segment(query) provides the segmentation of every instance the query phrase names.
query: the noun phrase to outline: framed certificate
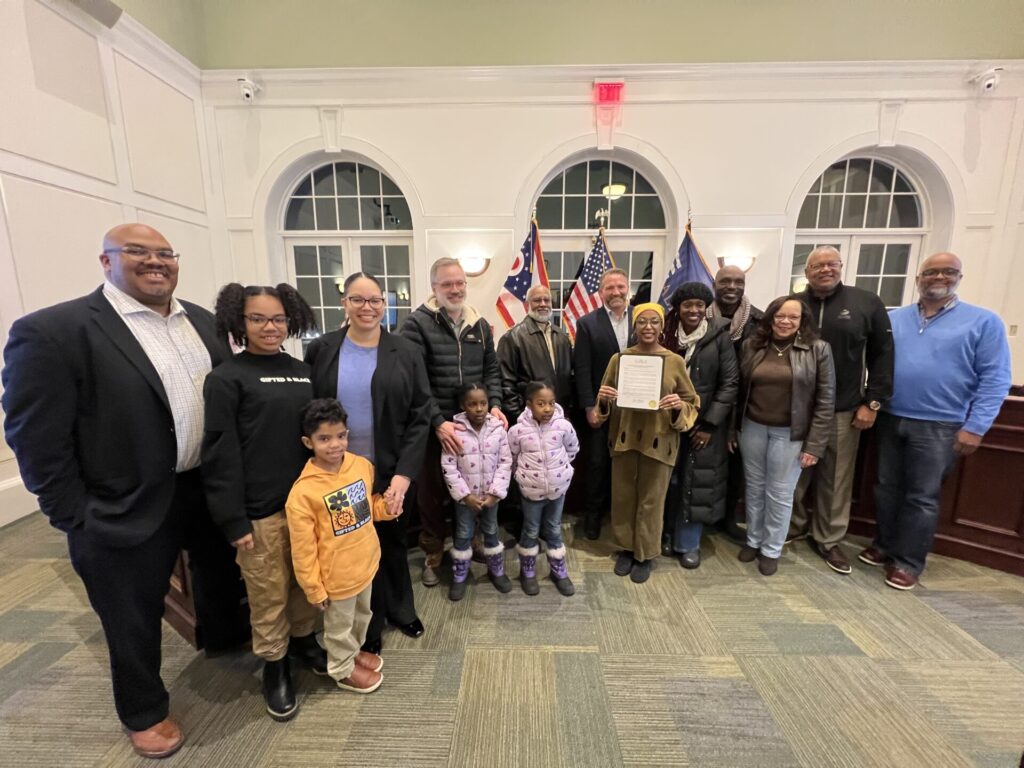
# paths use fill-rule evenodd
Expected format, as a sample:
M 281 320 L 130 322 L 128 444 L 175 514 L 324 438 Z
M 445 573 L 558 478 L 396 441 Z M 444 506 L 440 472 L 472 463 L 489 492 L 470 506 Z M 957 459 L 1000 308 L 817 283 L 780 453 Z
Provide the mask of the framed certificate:
M 662 378 L 665 357 L 657 355 L 621 355 L 619 359 L 618 377 L 616 387 L 618 394 L 616 402 L 617 407 L 656 411 L 661 398 Z

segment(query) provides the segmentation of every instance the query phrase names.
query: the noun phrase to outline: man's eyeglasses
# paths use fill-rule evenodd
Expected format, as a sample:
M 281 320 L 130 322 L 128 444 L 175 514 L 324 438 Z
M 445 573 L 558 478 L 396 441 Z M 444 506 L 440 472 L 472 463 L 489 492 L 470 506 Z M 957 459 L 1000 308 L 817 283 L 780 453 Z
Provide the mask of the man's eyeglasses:
M 353 308 L 358 309 L 362 308 L 364 305 L 369 304 L 372 309 L 379 309 L 384 306 L 385 302 L 384 298 L 378 297 L 346 296 L 345 300 L 352 305 Z
M 172 263 L 177 262 L 180 258 L 180 254 L 168 249 L 152 249 L 141 246 L 128 245 L 127 246 L 105 249 L 103 254 L 119 253 L 133 261 L 141 263 L 147 260 L 151 254 L 163 263 Z
M 941 276 L 952 278 L 960 276 L 961 274 L 960 270 L 955 268 L 930 268 L 921 271 L 920 276 L 924 278 L 931 278 Z
M 827 270 L 840 270 L 842 267 L 842 262 L 838 261 L 834 261 L 830 262 L 822 262 L 812 265 L 808 265 L 807 269 L 811 272 L 819 272 Z
M 269 317 L 257 314 L 248 314 L 243 316 L 244 319 L 256 326 L 262 328 L 269 322 L 278 327 L 283 328 L 287 327 L 289 318 L 284 315 L 280 315 Z
M 434 284 L 446 291 L 454 289 L 460 290 L 465 288 L 468 283 L 464 280 L 455 280 Z
M 651 326 L 657 327 L 662 325 L 662 322 L 660 318 L 638 318 L 634 323 L 635 327 L 641 328 Z

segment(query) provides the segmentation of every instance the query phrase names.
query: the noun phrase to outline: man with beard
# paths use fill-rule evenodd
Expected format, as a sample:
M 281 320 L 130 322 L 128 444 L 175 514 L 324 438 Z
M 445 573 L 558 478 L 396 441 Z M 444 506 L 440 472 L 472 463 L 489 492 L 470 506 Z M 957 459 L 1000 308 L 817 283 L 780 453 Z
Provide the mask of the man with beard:
M 609 511 L 611 487 L 611 458 L 609 447 L 607 422 L 598 417 L 596 396 L 611 357 L 627 348 L 632 334 L 632 322 L 627 307 L 629 296 L 628 274 L 618 267 L 604 271 L 598 287 L 603 306 L 581 317 L 577 324 L 573 361 L 578 405 L 584 408 L 589 428 L 580 438 L 588 441 L 587 458 L 587 492 L 584 515 L 584 535 L 594 541 L 599 538 L 602 517 Z
M 465 272 L 456 259 L 446 257 L 436 260 L 429 271 L 433 295 L 410 315 L 402 326 L 400 334 L 417 345 L 424 357 L 433 398 L 431 421 L 434 433 L 428 440 L 424 465 L 417 481 L 417 505 L 421 522 L 420 545 L 426 555 L 422 576 L 423 585 L 430 587 L 439 584 L 439 572 L 447 530 L 446 519 L 451 499 L 443 479 L 440 462 L 441 450 L 456 455 L 462 447 L 452 417 L 460 410 L 455 394 L 462 383 L 481 383 L 487 390 L 491 413 L 508 427 L 508 422 L 500 407 L 502 401 L 500 373 L 491 326 L 475 309 L 466 304 L 467 284 Z
M 550 288 L 542 285 L 533 285 L 527 293 L 528 316 L 504 334 L 498 342 L 497 353 L 501 371 L 503 408 L 511 424 L 515 423 L 525 407 L 523 393 L 527 384 L 533 381 L 543 381 L 552 386 L 557 401 L 568 414 L 573 396 L 572 367 L 572 348 L 567 335 L 562 329 L 552 324 L 552 305 Z
M 861 562 L 885 568 L 885 583 L 899 590 L 911 590 L 917 583 L 933 541 L 938 519 L 942 480 L 958 458 L 975 452 L 998 413 L 1011 385 L 1010 354 L 1003 321 L 991 311 L 960 301 L 955 293 L 962 278 L 962 261 L 952 253 L 938 253 L 924 260 L 917 277 L 919 302 L 890 312 L 896 354 L 893 393 L 877 418 L 879 480 L 875 489 L 877 528 L 873 544 L 858 555 Z
M 763 311 L 753 306 L 745 294 L 745 272 L 738 267 L 727 264 L 716 273 L 714 285 L 714 300 L 707 310 L 707 318 L 721 317 L 730 320 L 729 334 L 738 360 L 742 343 L 755 331 L 763 316 Z M 741 543 L 745 541 L 745 532 L 738 527 L 736 511 L 738 502 L 743 490 L 743 462 L 737 444 L 735 449 L 730 451 L 728 467 L 728 479 L 725 505 L 726 512 L 721 524 L 727 534 Z
M 831 347 L 835 369 L 835 412 L 827 446 L 817 465 L 804 469 L 796 489 L 788 541 L 810 535 L 811 547 L 833 571 L 846 575 L 851 573 L 851 566 L 840 545 L 848 529 L 855 466 L 861 432 L 873 426 L 878 412 L 892 393 L 893 344 L 889 317 L 880 298 L 874 292 L 841 283 L 842 263 L 839 251 L 832 246 L 819 246 L 809 254 L 805 269 L 808 288 L 794 297 L 807 304 L 819 334 Z M 813 508 L 805 502 L 812 479 L 814 488 Z

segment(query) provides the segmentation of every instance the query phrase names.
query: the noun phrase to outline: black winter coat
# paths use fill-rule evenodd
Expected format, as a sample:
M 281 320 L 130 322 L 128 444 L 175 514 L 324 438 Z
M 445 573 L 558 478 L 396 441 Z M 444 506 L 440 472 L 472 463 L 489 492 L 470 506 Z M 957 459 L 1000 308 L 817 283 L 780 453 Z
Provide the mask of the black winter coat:
M 728 442 L 733 408 L 739 393 L 739 368 L 733 344 L 729 336 L 730 321 L 725 318 L 711 318 L 707 332 L 697 345 L 690 362 L 689 371 L 694 388 L 700 397 L 699 415 L 694 430 L 709 431 L 712 436 L 709 444 L 699 451 L 692 449 L 692 442 L 686 439 L 681 447 L 676 467 L 680 504 L 677 514 L 677 522 L 712 524 L 724 517 L 728 472 Z
M 556 367 L 552 367 L 550 354 L 544 336 L 543 327 L 528 317 L 510 329 L 499 339 L 497 350 L 502 380 L 503 408 L 511 424 L 515 424 L 524 409 L 524 393 L 526 385 L 532 381 L 545 381 L 553 387 L 558 402 L 567 415 L 570 411 L 574 399 L 573 376 L 573 354 L 571 345 L 565 332 L 555 325 L 551 328 Z
M 433 398 L 430 425 L 436 428 L 462 410 L 456 401 L 456 391 L 461 384 L 479 382 L 487 389 L 490 408 L 501 408 L 501 377 L 494 344 L 493 332 L 488 322 L 469 306 L 464 307 L 465 322 L 457 339 L 451 322 L 432 297 L 428 302 L 417 308 L 402 325 L 400 335 L 414 343 L 422 352 Z

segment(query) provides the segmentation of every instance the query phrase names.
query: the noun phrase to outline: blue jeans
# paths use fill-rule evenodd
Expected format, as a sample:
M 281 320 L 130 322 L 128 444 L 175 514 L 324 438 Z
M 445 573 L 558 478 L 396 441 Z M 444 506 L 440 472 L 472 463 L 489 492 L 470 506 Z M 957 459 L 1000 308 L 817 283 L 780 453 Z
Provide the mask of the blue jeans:
M 803 441 L 792 441 L 790 427 L 769 427 L 744 418 L 739 438 L 746 482 L 746 495 L 747 545 L 757 549 L 766 557 L 780 558 L 790 522 L 794 492 L 800 475 L 799 457 Z
M 519 544 L 524 550 L 538 545 L 538 536 L 544 539 L 549 549 L 555 549 L 562 546 L 561 527 L 562 513 L 565 495 L 553 500 L 548 499 L 536 501 L 522 497 L 521 502 L 523 514 L 523 526 Z
M 699 550 L 703 524 L 698 522 L 692 522 L 688 523 L 678 522 L 673 533 L 672 544 L 673 551 L 679 553 L 684 553 Z
M 924 568 L 926 557 L 931 548 L 938 522 L 941 488 L 944 477 L 955 465 L 954 443 L 961 424 L 910 419 L 882 412 L 878 416 L 875 428 L 878 450 L 879 481 L 875 489 L 877 528 L 874 546 L 890 558 L 896 566 L 918 576 Z
M 475 528 L 478 518 L 480 531 L 483 535 L 485 547 L 494 547 L 499 544 L 497 519 L 499 503 L 487 508 L 478 514 L 466 505 L 456 502 L 454 506 L 455 510 L 455 517 L 453 543 L 453 548 L 462 552 L 470 549 Z

